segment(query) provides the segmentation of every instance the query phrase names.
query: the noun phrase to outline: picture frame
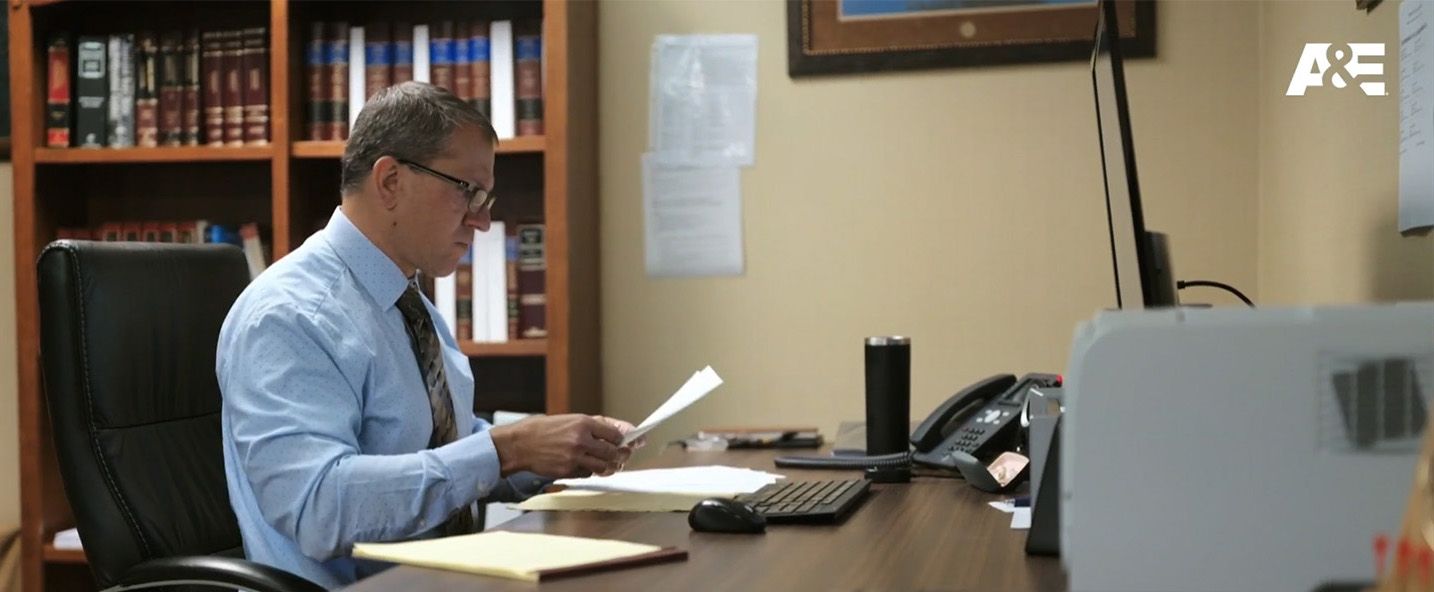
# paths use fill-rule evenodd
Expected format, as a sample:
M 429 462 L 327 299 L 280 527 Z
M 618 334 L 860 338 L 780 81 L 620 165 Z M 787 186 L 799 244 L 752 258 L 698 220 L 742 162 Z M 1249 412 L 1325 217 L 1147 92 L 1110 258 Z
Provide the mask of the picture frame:
M 788 0 L 788 69 L 790 77 L 960 67 L 1089 60 L 1097 15 L 1095 0 Z M 1151 57 L 1155 55 L 1155 6 L 1153 0 L 1115 0 L 1124 57 Z

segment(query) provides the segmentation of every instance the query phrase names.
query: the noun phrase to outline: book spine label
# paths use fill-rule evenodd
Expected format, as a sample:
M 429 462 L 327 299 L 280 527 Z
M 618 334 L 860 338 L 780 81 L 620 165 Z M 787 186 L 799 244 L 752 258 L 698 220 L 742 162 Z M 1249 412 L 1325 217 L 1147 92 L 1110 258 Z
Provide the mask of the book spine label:
M 68 38 L 62 34 L 56 34 L 50 39 L 47 49 L 47 79 L 46 136 L 46 147 L 69 147 L 71 122 L 70 45 Z
M 137 83 L 135 107 L 136 115 L 136 145 L 143 147 L 153 147 L 158 145 L 159 135 L 158 100 L 158 42 L 152 33 L 144 32 L 138 36 L 139 51 L 137 55 L 139 62 L 136 72 Z
M 348 60 L 350 28 L 347 22 L 331 22 L 326 40 L 327 44 L 326 61 L 329 67 L 329 75 L 325 91 L 331 102 L 331 106 L 325 139 L 339 141 L 348 139 L 348 97 L 349 81 Z
M 76 122 L 77 145 L 81 147 L 104 147 L 107 137 L 108 97 L 108 69 L 106 63 L 107 37 L 83 36 L 77 41 L 76 96 L 77 107 Z
M 269 54 L 267 45 L 266 28 L 251 28 L 243 31 L 243 42 L 245 46 L 244 62 L 245 78 L 244 82 L 243 133 L 244 143 L 250 145 L 264 145 L 269 143 L 269 97 L 268 70 Z
M 182 146 L 183 122 L 183 88 L 181 76 L 181 65 L 182 59 L 181 48 L 182 40 L 177 33 L 166 33 L 161 36 L 160 45 L 160 77 L 158 114 L 159 118 L 159 143 L 164 146 Z
M 411 24 L 404 22 L 395 22 L 393 26 L 392 71 L 391 84 L 395 85 L 400 83 L 414 80 L 413 29 Z
M 224 112 L 223 100 L 222 47 L 223 37 L 217 32 L 207 31 L 201 35 L 202 49 L 201 73 L 202 77 L 201 88 L 203 96 L 203 122 L 205 144 L 211 146 L 222 146 L 224 142 L 223 128 Z
M 327 26 L 322 22 L 315 22 L 310 25 L 306 48 L 305 60 L 308 89 L 306 100 L 306 139 L 315 141 L 324 139 L 327 128 L 329 101 L 326 91 L 327 70 L 325 34 Z
M 365 25 L 365 97 L 371 97 L 377 92 L 386 88 L 392 84 L 393 57 L 392 52 L 393 45 L 388 24 L 383 22 L 375 22 Z
M 182 52 L 182 143 L 187 146 L 199 145 L 201 140 L 201 112 L 203 108 L 200 102 L 200 59 L 201 61 L 198 30 L 190 30 L 185 36 Z
M 108 144 L 112 147 L 132 147 L 135 143 L 135 123 L 134 119 L 135 101 L 134 34 L 119 34 L 109 36 L 109 73 L 110 95 L 108 125 Z
M 222 64 L 224 83 L 223 99 L 224 107 L 224 140 L 226 146 L 239 146 L 243 144 L 244 94 L 243 73 L 244 51 L 242 32 L 237 30 L 224 31 L 224 48 L 222 58 Z
M 517 125 L 517 135 L 541 135 L 543 131 L 542 80 L 542 48 L 540 23 L 526 22 L 523 29 L 517 36 L 515 42 L 516 111 Z

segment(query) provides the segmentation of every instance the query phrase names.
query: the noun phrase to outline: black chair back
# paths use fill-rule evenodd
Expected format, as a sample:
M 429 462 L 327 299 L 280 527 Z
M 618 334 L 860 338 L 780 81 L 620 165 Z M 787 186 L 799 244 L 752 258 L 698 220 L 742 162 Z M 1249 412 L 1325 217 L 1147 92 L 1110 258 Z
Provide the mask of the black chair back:
M 151 559 L 184 555 L 243 556 L 240 533 L 229 502 L 221 448 L 221 395 L 214 370 L 219 329 L 234 301 L 250 281 L 243 252 L 233 246 L 61 240 L 49 245 L 40 256 L 38 270 L 43 376 L 62 479 L 92 572 L 101 588 L 115 584 L 132 566 Z

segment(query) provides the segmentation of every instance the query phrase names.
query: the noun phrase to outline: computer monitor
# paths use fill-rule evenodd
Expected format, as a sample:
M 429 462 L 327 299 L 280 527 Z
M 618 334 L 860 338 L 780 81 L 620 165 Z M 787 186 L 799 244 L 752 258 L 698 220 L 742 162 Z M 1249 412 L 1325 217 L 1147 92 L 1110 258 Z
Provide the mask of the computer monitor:
M 1118 306 L 1123 309 L 1173 306 L 1177 304 L 1166 235 L 1146 230 L 1144 224 L 1131 129 L 1115 5 L 1110 0 L 1101 0 L 1096 8 L 1098 14 L 1091 65 L 1106 198 L 1107 215 Z

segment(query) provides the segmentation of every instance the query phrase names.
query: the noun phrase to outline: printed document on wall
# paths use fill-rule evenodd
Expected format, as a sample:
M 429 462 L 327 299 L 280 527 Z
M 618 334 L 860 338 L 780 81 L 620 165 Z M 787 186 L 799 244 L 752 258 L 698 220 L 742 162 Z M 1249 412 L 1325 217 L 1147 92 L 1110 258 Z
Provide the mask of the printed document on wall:
M 666 162 L 697 166 L 751 166 L 754 162 L 757 39 L 755 35 L 658 35 L 651 49 L 649 148 Z
M 1431 109 L 1431 92 L 1434 88 L 1434 45 L 1431 41 L 1430 21 L 1434 7 L 1423 2 L 1403 2 L 1400 8 L 1400 105 L 1399 232 L 1426 229 L 1434 224 L 1434 113 Z
M 643 194 L 645 217 L 645 257 L 648 276 L 658 277 L 724 276 L 741 275 L 744 269 L 741 221 L 741 202 L 739 169 L 735 167 L 695 167 L 667 164 L 647 153 L 643 159 Z

